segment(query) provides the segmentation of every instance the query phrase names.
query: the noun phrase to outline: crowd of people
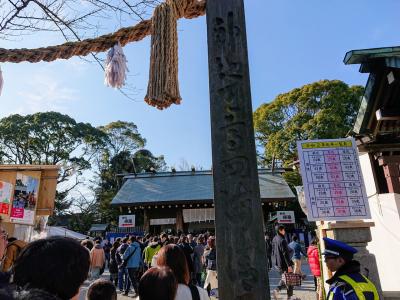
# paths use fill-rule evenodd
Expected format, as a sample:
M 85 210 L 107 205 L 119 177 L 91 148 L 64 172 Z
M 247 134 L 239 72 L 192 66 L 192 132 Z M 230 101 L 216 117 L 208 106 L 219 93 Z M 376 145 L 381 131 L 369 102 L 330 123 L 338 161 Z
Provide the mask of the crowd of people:
M 86 300 L 117 300 L 117 291 L 126 295 L 132 292 L 132 296 L 138 296 L 140 300 L 207 300 L 218 297 L 216 241 L 214 236 L 204 235 L 181 235 L 177 237 L 164 233 L 156 236 L 127 236 L 117 239 L 111 244 L 108 240 L 94 239 L 87 239 L 80 242 L 66 237 L 53 237 L 37 240 L 27 244 L 10 237 L 2 262 L 2 272 L 0 272 L 0 299 L 24 299 L 77 300 L 82 285 L 88 278 L 91 282 L 86 295 Z M 360 264 L 353 259 L 356 249 L 342 242 L 324 238 L 325 249 L 324 253 L 319 252 L 319 240 L 314 238 L 305 252 L 296 236 L 292 236 L 292 242 L 288 244 L 284 225 L 276 227 L 276 234 L 272 240 L 266 234 L 265 238 L 268 260 L 268 268 L 278 270 L 282 278 L 273 292 L 273 298 L 278 299 L 279 290 L 285 289 L 289 300 L 293 295 L 293 286 L 286 281 L 283 275 L 291 273 L 303 277 L 301 270 L 301 256 L 307 257 L 316 282 L 317 300 L 325 299 L 322 277 L 320 254 L 322 254 L 329 270 L 335 274 L 326 281 L 331 287 L 325 298 L 329 300 L 354 300 L 358 299 L 379 300 L 378 292 L 372 282 L 360 273 Z M 106 279 L 100 277 L 105 268 L 109 269 L 110 277 Z
M 135 294 L 139 289 L 139 284 L 144 272 L 152 268 L 163 268 L 163 271 L 159 273 L 153 270 L 153 275 L 158 274 L 164 275 L 169 279 L 167 268 L 171 269 L 175 275 L 178 283 L 176 299 L 193 299 L 184 295 L 197 292 L 192 286 L 197 286 L 200 294 L 200 299 L 208 299 L 208 294 L 217 289 L 216 264 L 216 248 L 215 237 L 206 235 L 200 235 L 195 237 L 191 234 L 187 235 L 181 235 L 178 237 L 162 233 L 161 235 L 140 237 L 133 236 L 122 238 L 117 238 L 110 249 L 109 269 L 110 273 L 110 279 L 122 294 L 128 295 L 132 285 Z M 208 293 L 201 289 L 198 287 L 203 287 L 208 289 Z M 168 259 L 169 256 L 173 256 L 173 259 Z
M 127 296 L 132 290 L 134 296 L 139 296 L 139 300 L 175 300 L 208 300 L 216 294 L 217 288 L 216 263 L 216 245 L 214 236 L 200 235 L 195 237 L 191 235 L 171 236 L 164 233 L 159 236 L 146 235 L 145 237 L 127 236 L 115 240 L 112 245 L 107 240 L 95 239 L 86 239 L 81 242 L 68 238 L 60 237 L 54 237 L 38 240 L 27 244 L 21 241 L 11 238 L 7 247 L 2 264 L 2 271 L 0 275 L 0 299 L 78 299 L 79 289 L 87 279 L 91 282 L 86 296 L 86 300 L 117 300 L 117 290 Z M 107 267 L 110 273 L 110 278 L 106 280 L 101 275 Z

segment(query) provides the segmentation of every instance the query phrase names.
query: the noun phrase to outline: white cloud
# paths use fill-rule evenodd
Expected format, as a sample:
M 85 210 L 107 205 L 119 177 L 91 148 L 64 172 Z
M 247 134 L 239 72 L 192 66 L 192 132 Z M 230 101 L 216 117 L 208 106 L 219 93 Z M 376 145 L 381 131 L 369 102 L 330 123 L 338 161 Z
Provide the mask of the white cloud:
M 63 86 L 62 82 L 47 74 L 41 74 L 35 76 L 30 82 L 24 85 L 24 89 L 18 92 L 17 93 L 19 100 L 19 104 L 12 113 L 25 114 L 29 114 L 37 112 L 50 111 L 56 111 L 66 113 L 68 113 L 71 106 L 71 102 L 76 102 L 79 98 L 77 90 Z

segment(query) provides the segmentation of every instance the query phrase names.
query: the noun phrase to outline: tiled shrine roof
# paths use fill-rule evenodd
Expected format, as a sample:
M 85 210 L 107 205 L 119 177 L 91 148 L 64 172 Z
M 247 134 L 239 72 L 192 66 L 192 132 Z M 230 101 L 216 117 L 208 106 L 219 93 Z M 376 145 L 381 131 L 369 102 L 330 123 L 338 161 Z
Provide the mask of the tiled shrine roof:
M 187 172 L 162 172 L 164 173 L 130 175 L 125 177 L 125 182 L 117 194 L 112 201 L 111 205 L 126 206 L 132 206 L 165 203 L 177 204 L 192 203 L 212 203 L 213 199 L 213 179 L 211 171 L 191 171 Z M 295 200 L 295 196 L 281 175 L 283 169 L 276 169 L 273 173 L 269 170 L 262 168 L 259 172 L 260 194 L 263 202 L 282 201 Z

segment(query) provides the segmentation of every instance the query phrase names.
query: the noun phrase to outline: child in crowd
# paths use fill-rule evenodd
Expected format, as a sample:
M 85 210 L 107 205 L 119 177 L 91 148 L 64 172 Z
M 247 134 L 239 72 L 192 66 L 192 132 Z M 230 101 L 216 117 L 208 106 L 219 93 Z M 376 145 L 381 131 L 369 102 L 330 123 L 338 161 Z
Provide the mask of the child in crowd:
M 90 285 L 87 294 L 86 299 L 89 300 L 117 300 L 117 296 L 116 289 L 113 283 L 107 280 L 101 279 L 97 279 Z
M 171 269 L 167 267 L 151 268 L 147 271 L 144 274 L 141 278 L 139 284 L 139 294 L 140 300 L 174 300 L 176 296 L 178 285 L 177 279 L 175 277 Z

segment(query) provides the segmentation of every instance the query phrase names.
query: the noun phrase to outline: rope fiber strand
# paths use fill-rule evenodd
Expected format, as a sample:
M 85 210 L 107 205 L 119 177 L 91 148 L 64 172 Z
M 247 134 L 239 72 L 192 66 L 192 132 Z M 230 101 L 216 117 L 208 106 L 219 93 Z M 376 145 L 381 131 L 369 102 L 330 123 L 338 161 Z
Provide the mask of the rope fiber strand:
M 178 76 L 178 49 L 176 11 L 172 5 L 167 1 L 156 8 L 152 19 L 151 48 L 150 64 L 149 79 L 147 93 L 145 100 L 147 104 L 154 106 L 159 109 L 163 109 L 173 104 L 179 104 L 181 100 L 179 89 Z
M 92 39 L 87 39 L 75 42 L 68 42 L 60 45 L 31 49 L 10 49 L 0 48 L 0 62 L 5 62 L 18 63 L 27 61 L 33 63 L 44 61 L 49 62 L 58 59 L 68 59 L 74 56 L 86 56 L 92 52 L 105 52 L 119 42 L 123 46 L 131 42 L 139 41 L 151 34 L 152 24 L 152 20 L 145 20 L 132 27 L 121 28 L 114 33 L 105 35 Z M 176 18 L 184 18 L 191 19 L 205 14 L 206 3 L 204 0 L 200 1 L 196 0 L 172 0 L 167 2 L 173 7 Z

